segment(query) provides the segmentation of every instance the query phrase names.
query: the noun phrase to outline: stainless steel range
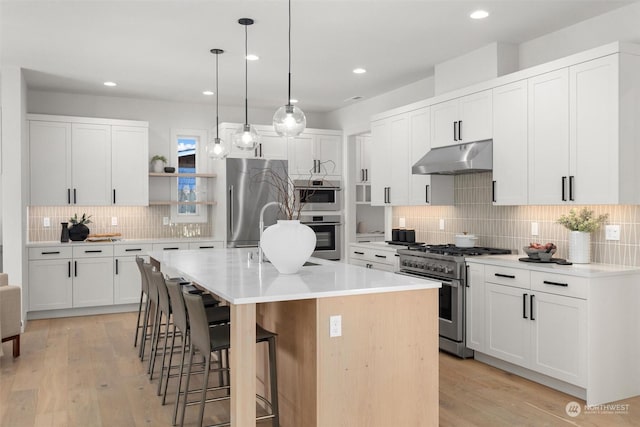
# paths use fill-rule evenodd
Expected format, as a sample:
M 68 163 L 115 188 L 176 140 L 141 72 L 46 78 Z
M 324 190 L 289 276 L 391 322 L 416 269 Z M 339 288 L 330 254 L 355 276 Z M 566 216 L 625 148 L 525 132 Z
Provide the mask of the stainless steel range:
M 442 286 L 439 292 L 439 343 L 440 349 L 464 358 L 473 357 L 473 350 L 466 347 L 465 328 L 465 301 L 466 273 L 465 256 L 510 254 L 512 250 L 504 249 L 477 247 L 462 248 L 450 245 L 429 245 L 412 247 L 398 250 L 400 267 L 399 274 L 421 277 L 442 282 Z

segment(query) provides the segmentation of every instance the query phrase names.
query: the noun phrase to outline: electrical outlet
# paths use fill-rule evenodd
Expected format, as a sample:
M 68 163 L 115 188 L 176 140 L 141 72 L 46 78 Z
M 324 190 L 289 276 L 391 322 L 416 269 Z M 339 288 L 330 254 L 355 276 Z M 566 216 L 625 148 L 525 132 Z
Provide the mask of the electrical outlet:
M 605 239 L 608 240 L 615 241 L 619 241 L 620 239 L 620 225 L 606 225 L 605 228 Z
M 399 220 L 399 227 L 401 228 L 405 228 L 406 226 L 406 221 L 404 217 L 400 217 Z
M 44 217 L 43 220 L 43 226 L 46 227 L 50 227 L 51 223 L 50 225 L 50 218 L 48 217 Z
M 330 316 L 330 337 L 338 337 L 342 336 L 341 325 L 341 315 L 333 315 L 335 316 Z
M 112 217 L 111 220 L 111 224 L 112 226 L 116 226 L 118 225 L 118 221 L 117 217 Z
M 534 236 L 538 236 L 539 234 L 539 226 L 537 222 L 532 222 L 531 225 L 531 235 Z
M 444 230 L 445 228 L 445 220 L 443 219 L 439 219 L 439 230 Z
M 163 217 L 163 225 L 167 226 L 168 224 L 169 226 L 169 217 Z

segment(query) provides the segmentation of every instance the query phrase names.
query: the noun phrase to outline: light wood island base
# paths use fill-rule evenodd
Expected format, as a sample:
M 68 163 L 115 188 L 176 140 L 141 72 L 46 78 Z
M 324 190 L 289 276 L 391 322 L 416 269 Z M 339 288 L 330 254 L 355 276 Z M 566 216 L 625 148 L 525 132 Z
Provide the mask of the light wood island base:
M 278 333 L 278 384 L 280 396 L 280 417 L 282 427 L 305 426 L 309 427 L 340 426 L 438 426 L 438 420 L 438 289 L 421 290 L 257 304 L 257 320 L 263 327 Z M 329 333 L 329 318 L 333 315 L 342 315 L 342 336 L 330 338 Z M 258 377 L 263 378 L 267 368 L 265 353 L 259 348 Z M 264 385 L 259 384 L 258 391 L 264 394 Z

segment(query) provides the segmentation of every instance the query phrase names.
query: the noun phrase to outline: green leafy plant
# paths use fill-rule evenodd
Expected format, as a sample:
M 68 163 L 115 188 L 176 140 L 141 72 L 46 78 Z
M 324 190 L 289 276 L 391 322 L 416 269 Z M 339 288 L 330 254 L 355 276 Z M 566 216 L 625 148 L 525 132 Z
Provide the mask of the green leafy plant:
M 91 219 L 90 221 L 91 215 L 87 216 L 84 212 L 82 215 L 82 217 L 78 218 L 78 214 L 76 213 L 75 212 L 74 216 L 69 219 L 69 223 L 73 224 L 71 225 L 88 224 L 92 222 Z
M 151 162 L 160 161 L 161 161 L 166 164 L 167 162 L 167 160 L 165 156 L 161 155 L 155 155 L 151 158 Z
M 568 215 L 562 215 L 557 221 L 557 223 L 562 225 L 572 231 L 592 232 L 598 229 L 608 218 L 608 214 L 605 214 L 596 216 L 593 211 L 583 207 L 580 211 L 572 208 Z

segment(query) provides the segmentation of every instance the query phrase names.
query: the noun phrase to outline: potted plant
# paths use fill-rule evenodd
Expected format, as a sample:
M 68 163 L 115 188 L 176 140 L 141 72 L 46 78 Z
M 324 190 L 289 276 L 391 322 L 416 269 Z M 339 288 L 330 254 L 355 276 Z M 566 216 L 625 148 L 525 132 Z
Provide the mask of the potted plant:
M 557 222 L 570 230 L 569 239 L 569 260 L 574 263 L 590 263 L 590 233 L 597 230 L 608 218 L 608 214 L 599 215 L 595 215 L 594 211 L 590 210 L 585 207 L 578 211 L 572 208 L 567 215 L 561 215 Z
M 160 173 L 164 172 L 163 171 L 164 166 L 167 162 L 167 160 L 165 156 L 161 155 L 154 155 L 151 159 L 151 164 L 153 172 Z
M 71 227 L 69 229 L 69 239 L 73 241 L 84 241 L 89 234 L 90 230 L 86 225 L 92 222 L 90 219 L 91 215 L 87 216 L 84 212 L 79 219 L 77 212 L 74 216 L 69 219 L 69 223 L 71 223 Z

